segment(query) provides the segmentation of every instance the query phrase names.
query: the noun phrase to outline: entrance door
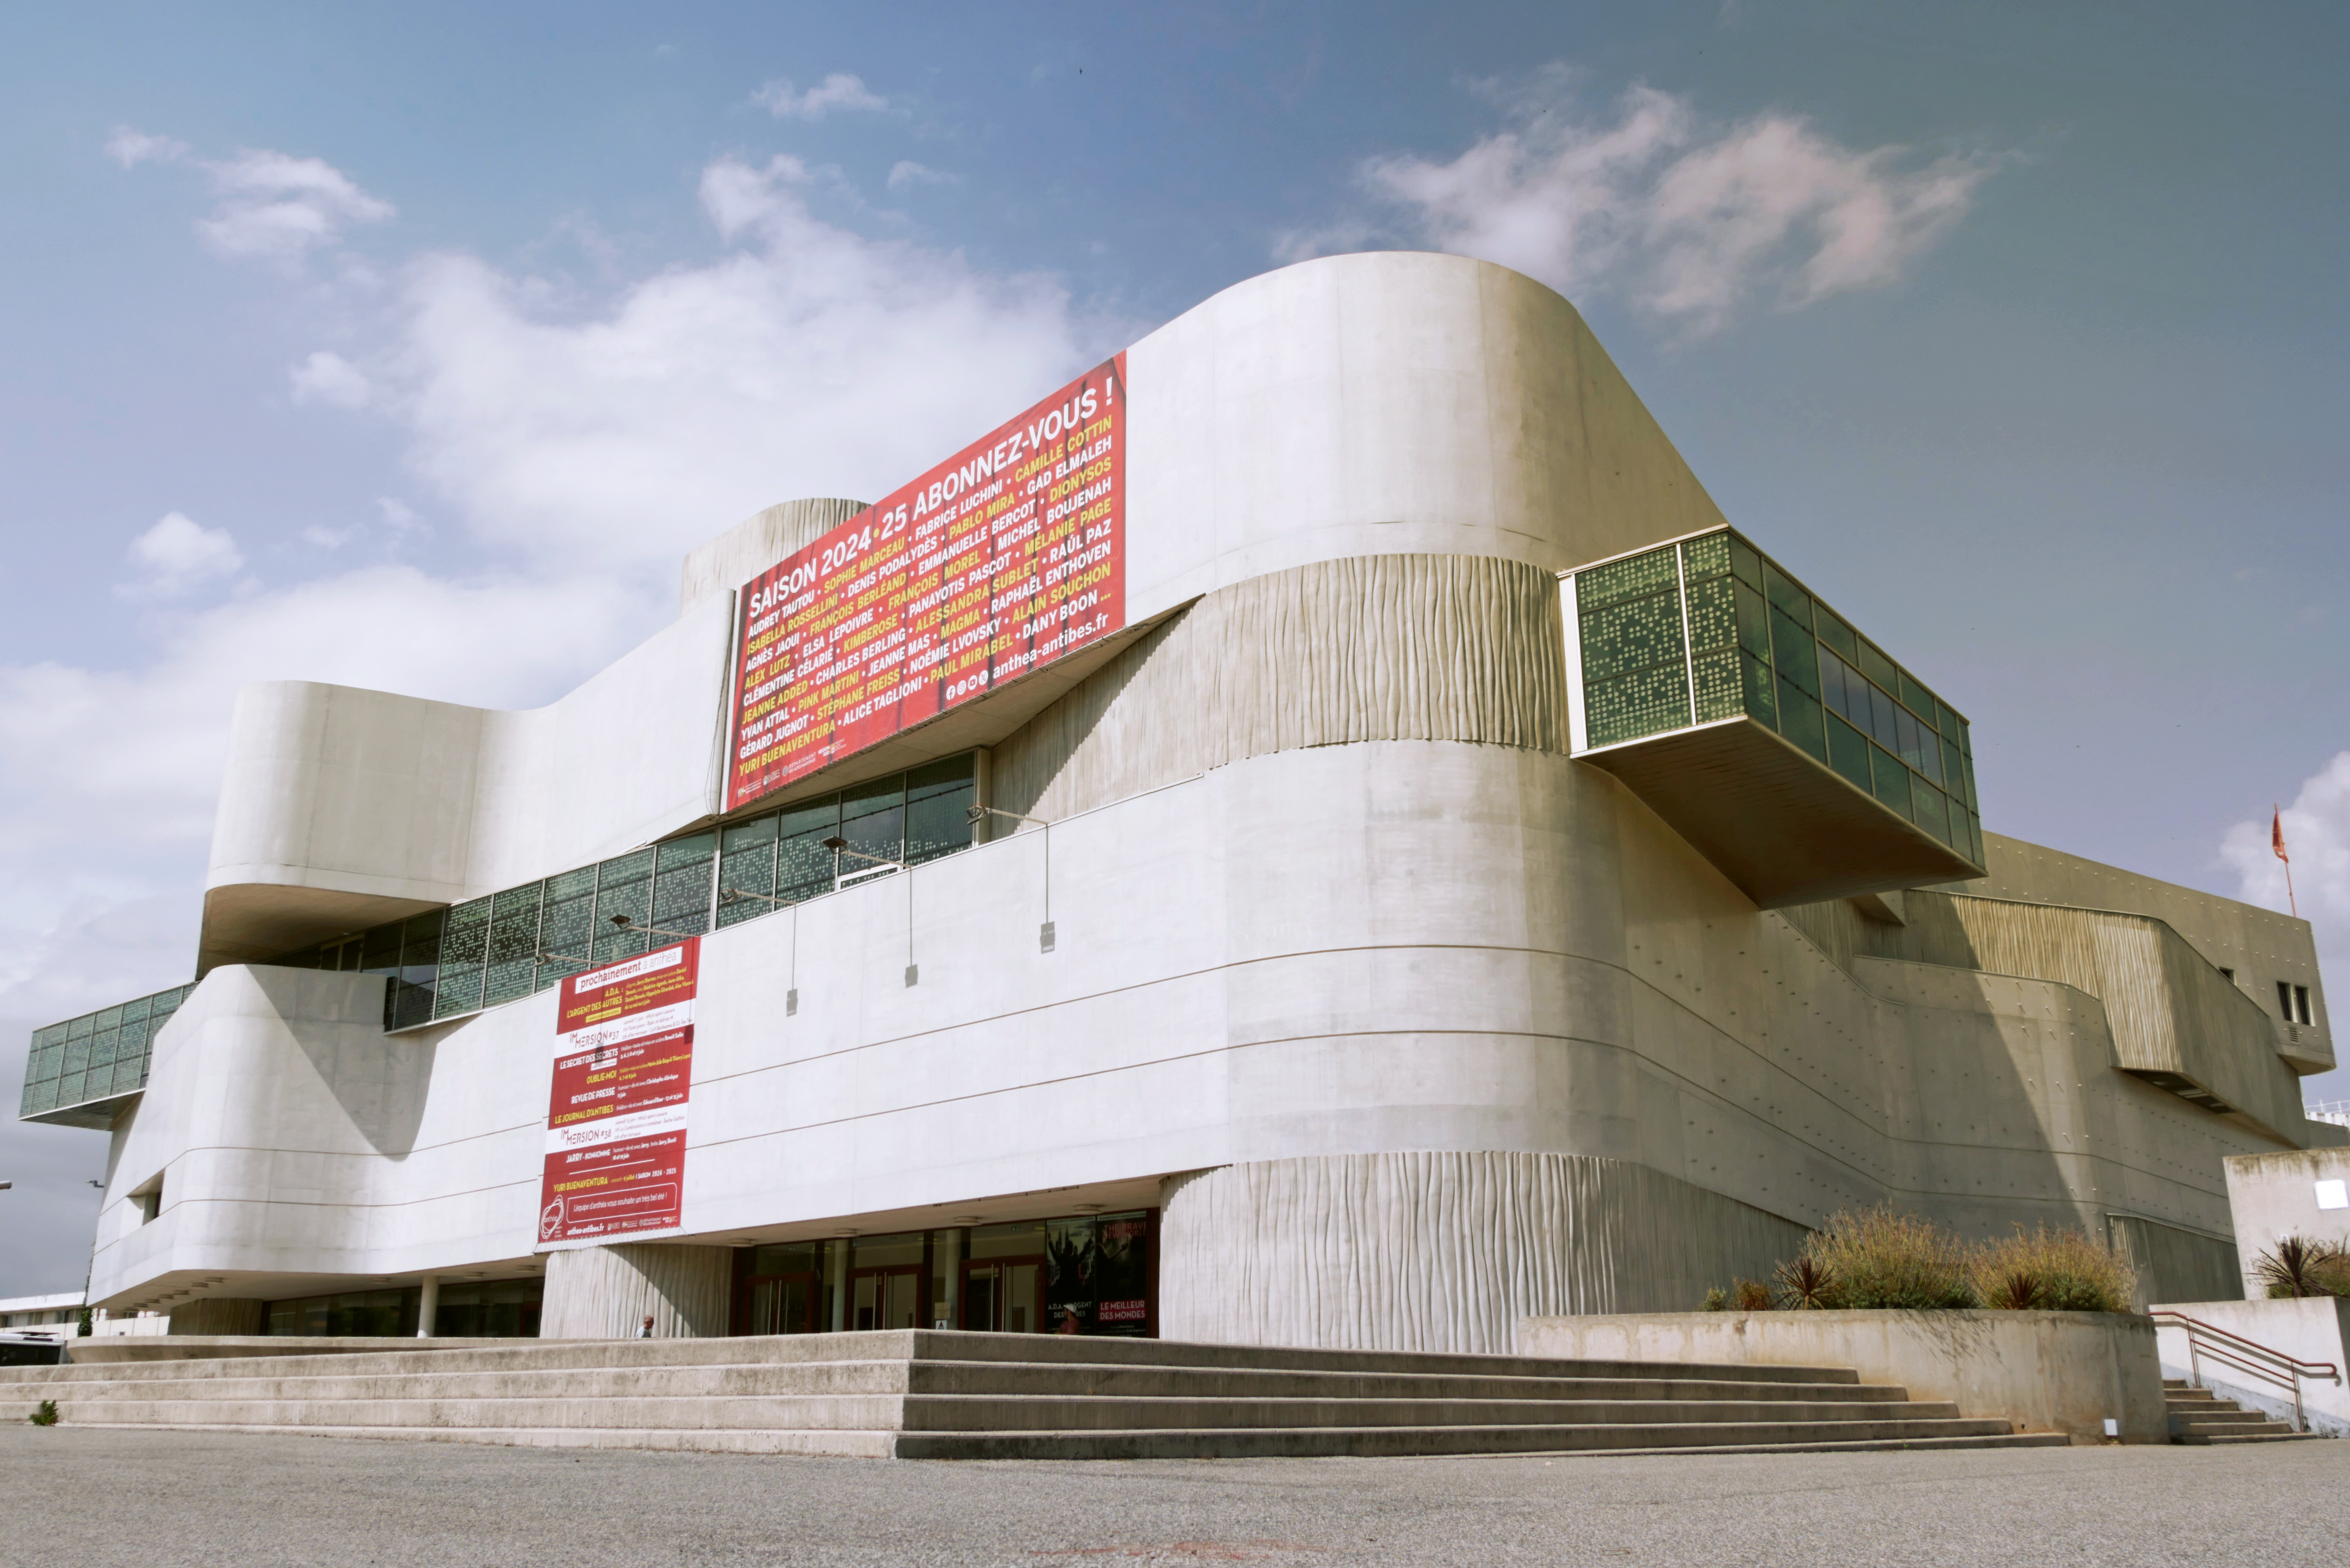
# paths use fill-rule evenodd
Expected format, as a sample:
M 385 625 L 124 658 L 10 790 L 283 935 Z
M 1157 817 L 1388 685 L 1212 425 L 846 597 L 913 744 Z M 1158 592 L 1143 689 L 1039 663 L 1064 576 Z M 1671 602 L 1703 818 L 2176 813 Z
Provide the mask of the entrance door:
M 850 1330 L 900 1329 L 926 1326 L 920 1317 L 922 1304 L 920 1301 L 921 1268 L 918 1266 L 856 1271 L 850 1274 L 847 1325 Z
M 746 1277 L 738 1303 L 736 1321 L 739 1334 L 754 1335 L 795 1334 L 818 1332 L 817 1316 L 822 1298 L 819 1277 L 812 1272 L 778 1273 Z
M 1016 1257 L 972 1261 L 964 1265 L 962 1298 L 962 1325 L 965 1330 L 1018 1333 L 1043 1332 L 1044 1258 Z

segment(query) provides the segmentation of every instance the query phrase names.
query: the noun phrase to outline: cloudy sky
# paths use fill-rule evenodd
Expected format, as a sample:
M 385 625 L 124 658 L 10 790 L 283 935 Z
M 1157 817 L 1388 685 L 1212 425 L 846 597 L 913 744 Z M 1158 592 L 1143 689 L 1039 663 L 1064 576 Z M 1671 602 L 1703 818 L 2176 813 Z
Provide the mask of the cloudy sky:
M 1528 271 L 1575 299 L 1730 516 L 1880 636 L 1975 720 L 1989 827 L 2282 909 L 2267 815 L 2282 804 L 2300 898 L 2334 974 L 2350 973 L 2350 692 L 2344 679 L 2345 311 L 2338 281 L 2350 228 L 2350 29 L 2339 6 L 1726 0 L 1588 4 L 1056 5 L 442 5 L 396 7 L 57 5 L 12 16 L 0 62 L 0 1080 L 13 1095 L 30 1027 L 188 979 L 224 721 L 239 684 L 299 676 L 504 707 L 549 700 L 667 618 L 683 550 L 777 499 L 881 493 L 1080 369 L 1228 285 L 1294 258 L 1369 246 L 1454 249 Z M 103 1136 L 1 1122 L 0 1295 L 80 1286 Z

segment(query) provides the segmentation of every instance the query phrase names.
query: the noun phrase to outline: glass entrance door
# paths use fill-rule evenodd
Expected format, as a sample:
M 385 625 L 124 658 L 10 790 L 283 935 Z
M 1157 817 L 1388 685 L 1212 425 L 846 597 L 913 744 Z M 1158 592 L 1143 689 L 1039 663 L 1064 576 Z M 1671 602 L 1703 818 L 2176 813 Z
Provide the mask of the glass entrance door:
M 920 1318 L 922 1270 L 918 1266 L 856 1271 L 850 1274 L 847 1326 L 850 1330 L 902 1329 L 925 1326 Z
M 962 1300 L 962 1328 L 977 1331 L 1020 1333 L 1043 1332 L 1044 1258 L 1038 1256 L 978 1260 L 964 1264 Z
M 738 1320 L 743 1325 L 737 1332 L 754 1335 L 795 1334 L 818 1332 L 817 1315 L 822 1296 L 818 1276 L 811 1272 L 751 1276 L 745 1281 Z

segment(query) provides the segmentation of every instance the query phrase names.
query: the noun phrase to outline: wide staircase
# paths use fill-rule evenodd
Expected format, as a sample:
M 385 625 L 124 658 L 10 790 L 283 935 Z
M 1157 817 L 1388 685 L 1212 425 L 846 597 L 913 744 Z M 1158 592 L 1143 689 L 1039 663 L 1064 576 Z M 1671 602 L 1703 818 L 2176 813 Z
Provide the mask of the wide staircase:
M 20 1419 L 54 1399 L 63 1428 L 202 1429 L 530 1445 L 940 1459 L 1106 1459 L 1429 1455 L 1589 1451 L 1865 1449 L 2064 1445 L 2061 1433 L 2019 1434 L 2006 1418 L 1962 1417 L 1953 1404 L 1911 1401 L 1901 1387 L 1862 1385 L 1850 1368 L 1556 1361 L 1506 1356 L 1326 1351 L 920 1330 L 767 1338 L 521 1342 L 496 1348 L 401 1349 L 369 1353 L 0 1369 L 0 1417 Z
M 2177 1444 L 2199 1445 L 2299 1440 L 2317 1438 L 2321 1434 L 2296 1430 L 2291 1424 L 2270 1417 L 2262 1411 L 2244 1409 L 2239 1402 L 2219 1397 L 2208 1389 L 2193 1386 L 2183 1379 L 2164 1379 L 2165 1401 L 2172 1439 Z

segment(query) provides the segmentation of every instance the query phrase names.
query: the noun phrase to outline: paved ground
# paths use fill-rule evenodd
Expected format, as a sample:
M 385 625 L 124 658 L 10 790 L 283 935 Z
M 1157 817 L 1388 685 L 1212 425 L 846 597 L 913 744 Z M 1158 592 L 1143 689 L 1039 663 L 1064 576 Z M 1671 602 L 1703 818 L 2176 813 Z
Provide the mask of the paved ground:
M 2341 1562 L 2350 1532 L 2350 1440 L 2205 1449 L 2147 1448 L 1835 1455 L 957 1464 L 511 1449 L 464 1445 L 14 1427 L 0 1429 L 10 1558 L 71 1568 L 403 1564 L 660 1568 L 721 1568 L 754 1564 L 1024 1565 L 1253 1562 L 1269 1564 L 1629 1564 L 1742 1568 L 1747 1564 L 2073 1565 Z

